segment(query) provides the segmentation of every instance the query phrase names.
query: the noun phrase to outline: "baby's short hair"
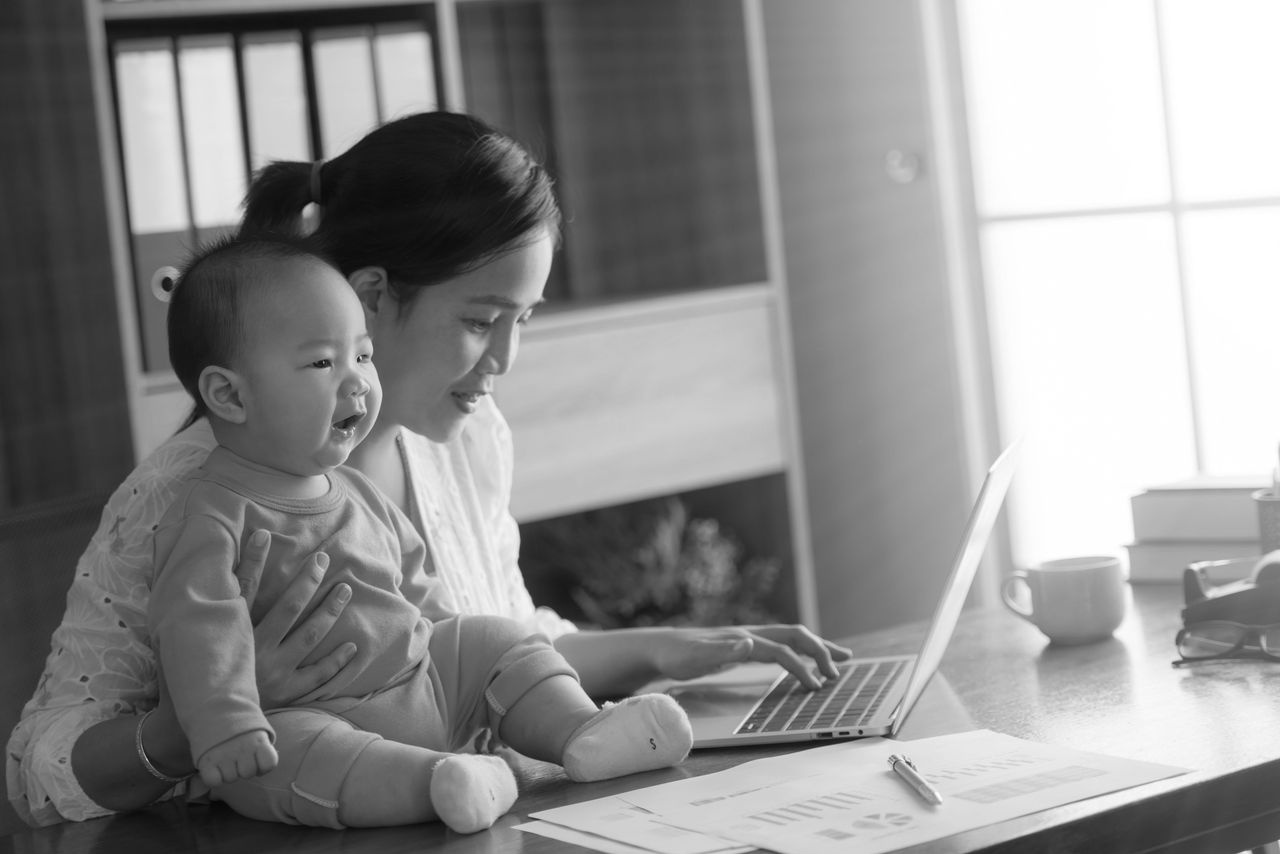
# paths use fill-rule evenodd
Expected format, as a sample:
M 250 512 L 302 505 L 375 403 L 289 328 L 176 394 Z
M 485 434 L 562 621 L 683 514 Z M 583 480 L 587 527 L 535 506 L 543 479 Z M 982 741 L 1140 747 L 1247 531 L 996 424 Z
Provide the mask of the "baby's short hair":
M 207 410 L 199 392 L 198 383 L 203 370 L 211 365 L 228 366 L 235 356 L 245 334 L 245 309 L 253 288 L 264 287 L 269 281 L 268 271 L 276 263 L 311 261 L 333 266 L 313 240 L 297 236 L 263 232 L 249 233 L 241 232 L 203 244 L 194 249 L 181 269 L 168 306 L 167 329 L 170 362 L 179 380 L 194 400 L 195 408 L 189 422 L 206 414 Z

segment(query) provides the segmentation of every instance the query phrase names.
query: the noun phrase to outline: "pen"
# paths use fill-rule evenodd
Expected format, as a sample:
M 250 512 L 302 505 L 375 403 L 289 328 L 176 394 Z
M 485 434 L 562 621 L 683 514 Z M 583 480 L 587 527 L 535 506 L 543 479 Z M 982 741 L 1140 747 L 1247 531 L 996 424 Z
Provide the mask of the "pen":
M 904 781 L 922 798 L 929 804 L 938 805 L 942 803 L 942 799 L 939 793 L 920 773 L 912 761 L 905 756 L 894 754 L 889 757 L 888 762 L 893 772 Z

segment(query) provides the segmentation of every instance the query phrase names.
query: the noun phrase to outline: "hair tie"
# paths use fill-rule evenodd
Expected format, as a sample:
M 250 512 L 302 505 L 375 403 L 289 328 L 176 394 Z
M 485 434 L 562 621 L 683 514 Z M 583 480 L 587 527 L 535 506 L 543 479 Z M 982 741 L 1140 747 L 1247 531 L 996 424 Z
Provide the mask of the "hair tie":
M 321 193 L 322 189 L 321 184 L 321 170 L 325 161 L 321 158 L 313 162 L 311 167 L 309 184 L 310 192 L 310 201 L 316 205 L 320 205 L 322 201 Z

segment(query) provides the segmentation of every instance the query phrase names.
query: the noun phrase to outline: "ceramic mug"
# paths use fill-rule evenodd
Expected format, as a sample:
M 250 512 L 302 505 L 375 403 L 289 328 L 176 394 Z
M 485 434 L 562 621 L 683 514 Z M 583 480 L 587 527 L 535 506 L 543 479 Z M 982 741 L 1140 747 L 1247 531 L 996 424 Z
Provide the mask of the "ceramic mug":
M 1055 644 L 1078 644 L 1108 638 L 1121 623 L 1125 615 L 1127 600 L 1126 578 L 1122 560 L 1115 556 L 1100 555 L 1066 558 L 1047 561 L 1029 569 L 1016 571 L 1004 580 L 1001 591 L 1003 601 L 1016 614 L 1032 623 Z M 1025 588 L 1026 596 L 1019 595 L 1019 588 Z

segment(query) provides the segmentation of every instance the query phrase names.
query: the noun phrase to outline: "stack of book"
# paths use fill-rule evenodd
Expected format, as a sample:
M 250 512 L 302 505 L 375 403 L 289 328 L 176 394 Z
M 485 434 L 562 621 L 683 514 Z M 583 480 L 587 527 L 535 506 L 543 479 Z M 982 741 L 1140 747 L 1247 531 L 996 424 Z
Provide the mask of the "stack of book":
M 1180 581 L 1185 567 L 1195 561 L 1255 557 L 1261 554 L 1258 515 L 1252 493 L 1272 485 L 1265 477 L 1228 477 L 1203 475 L 1151 487 L 1130 498 L 1135 541 L 1127 546 L 1131 581 Z M 1232 580 L 1224 577 L 1214 581 Z

